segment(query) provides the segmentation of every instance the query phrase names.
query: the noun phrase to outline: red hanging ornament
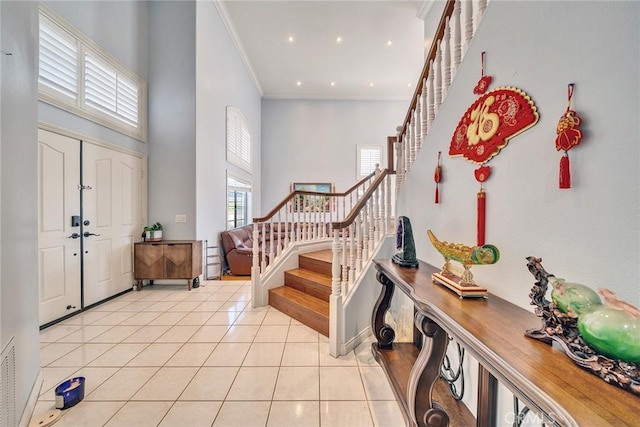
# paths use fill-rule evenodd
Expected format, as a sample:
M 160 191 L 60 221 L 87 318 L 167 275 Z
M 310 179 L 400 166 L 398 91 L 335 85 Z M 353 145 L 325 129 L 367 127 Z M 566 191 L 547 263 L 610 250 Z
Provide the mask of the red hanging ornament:
M 568 84 L 568 96 L 567 109 L 560 119 L 557 126 L 556 149 L 559 151 L 563 149 L 564 153 L 560 160 L 559 179 L 559 189 L 566 189 L 571 188 L 570 165 L 568 154 L 569 150 L 580 143 L 583 135 L 581 130 L 578 128 L 582 120 L 575 111 L 571 109 L 571 102 L 574 90 L 575 83 Z
M 435 203 L 438 204 L 439 202 L 439 184 L 441 180 L 442 175 L 441 162 L 441 153 L 439 150 L 438 155 L 438 159 L 434 174 L 434 180 L 436 184 L 435 191 Z
M 486 211 L 486 194 L 483 189 L 482 183 L 490 177 L 491 167 L 486 165 L 475 170 L 474 173 L 476 180 L 481 183 L 480 190 L 477 194 L 477 245 L 482 247 L 485 243 Z
M 476 86 L 474 87 L 473 92 L 475 94 L 481 95 L 485 93 L 489 86 L 492 81 L 492 76 L 485 76 L 484 72 L 484 68 L 486 52 L 482 52 L 481 55 L 482 68 L 481 71 L 481 77 Z

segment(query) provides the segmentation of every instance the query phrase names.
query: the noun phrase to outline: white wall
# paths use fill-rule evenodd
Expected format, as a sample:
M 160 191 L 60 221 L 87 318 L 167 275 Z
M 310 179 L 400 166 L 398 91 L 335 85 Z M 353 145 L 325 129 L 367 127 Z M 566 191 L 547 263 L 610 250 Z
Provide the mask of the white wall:
M 262 138 L 263 142 L 262 157 L 262 213 L 268 212 L 287 195 L 292 182 L 333 182 L 338 192 L 345 191 L 356 183 L 356 145 L 380 145 L 386 153 L 387 136 L 395 136 L 397 127 L 404 118 L 409 101 L 340 101 L 284 100 L 262 99 Z
M 195 221 L 196 209 L 196 136 L 195 67 L 196 1 L 151 1 L 149 5 L 149 129 L 148 198 L 149 202 L 148 223 L 161 222 L 164 226 L 163 236 L 167 239 L 194 239 L 196 235 Z M 187 223 L 175 223 L 175 214 L 186 214 Z
M 39 370 L 38 305 L 37 270 L 37 169 L 37 100 L 38 28 L 37 2 L 0 1 L 2 38 L 1 50 L 2 72 L 0 79 L 2 111 L 0 157 L 0 202 L 1 234 L 0 249 L 2 256 L 0 263 L 0 315 L 0 348 L 4 348 L 11 337 L 15 337 L 16 359 L 16 421 L 19 421 L 37 377 Z M 2 390 L 3 397 L 9 390 Z M 4 51 L 13 54 L 5 56 Z
M 510 85 L 521 88 L 533 98 L 540 114 L 539 124 L 515 138 L 490 163 L 493 175 L 485 184 L 487 195 L 487 243 L 496 244 L 501 251 L 501 259 L 496 265 L 475 267 L 473 271 L 479 283 L 486 285 L 490 291 L 523 307 L 529 308 L 528 294 L 534 279 L 526 268 L 525 256 L 541 256 L 546 269 L 560 277 L 596 288 L 605 287 L 617 292 L 620 297 L 636 305 L 640 304 L 640 245 L 639 136 L 638 131 L 640 46 L 637 28 L 640 6 L 637 2 L 582 2 L 577 9 L 574 2 L 495 2 L 489 6 L 470 49 L 404 188 L 398 201 L 398 212 L 411 218 L 419 258 L 439 266 L 441 259 L 424 233 L 430 228 L 442 240 L 474 244 L 476 228 L 476 193 L 479 187 L 473 176 L 474 165 L 461 158 L 443 157 L 444 180 L 441 184 L 441 204 L 433 204 L 433 173 L 438 149 L 447 154 L 451 136 L 461 116 L 476 97 L 472 90 L 480 75 L 480 52 L 487 50 L 486 73 L 495 77 L 491 88 Z M 566 107 L 567 85 L 570 81 L 576 84 L 572 106 L 583 118 L 584 140 L 570 152 L 573 189 L 558 190 L 559 153 L 555 150 L 556 123 Z
M 253 211 L 250 216 L 259 216 L 261 184 L 261 113 L 260 96 L 253 84 L 213 2 L 197 2 L 196 27 L 196 150 L 197 154 L 195 162 L 196 173 L 197 237 L 212 242 L 218 241 L 219 232 L 226 229 L 226 174 L 227 168 L 237 176 L 252 182 Z M 226 162 L 226 106 L 233 106 L 239 109 L 248 121 L 253 140 L 253 174 L 248 174 Z

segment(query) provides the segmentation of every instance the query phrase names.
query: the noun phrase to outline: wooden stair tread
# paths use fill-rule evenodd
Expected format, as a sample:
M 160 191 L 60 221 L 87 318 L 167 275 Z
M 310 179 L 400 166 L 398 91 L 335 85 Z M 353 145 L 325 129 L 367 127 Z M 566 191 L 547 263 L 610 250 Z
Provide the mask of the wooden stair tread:
M 323 274 L 313 271 L 305 269 L 298 268 L 296 269 L 287 270 L 286 273 L 305 279 L 310 280 L 318 284 L 327 286 L 331 288 L 332 282 L 332 278 Z
M 333 254 L 332 249 L 325 249 L 327 250 L 323 250 L 305 253 L 304 254 L 300 254 L 299 257 L 304 257 L 330 263 L 332 263 L 333 259 Z
M 270 289 L 269 292 L 279 296 L 304 307 L 318 314 L 328 318 L 329 316 L 329 303 L 300 291 L 287 286 L 283 286 L 276 288 Z

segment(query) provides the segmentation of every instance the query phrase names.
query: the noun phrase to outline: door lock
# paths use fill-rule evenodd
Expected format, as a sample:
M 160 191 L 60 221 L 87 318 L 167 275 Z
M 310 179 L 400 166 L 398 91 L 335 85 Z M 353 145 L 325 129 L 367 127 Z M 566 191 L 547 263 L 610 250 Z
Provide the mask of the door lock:
M 77 308 L 75 307 L 77 306 L 73 306 L 69 304 L 66 308 L 68 310 Z
M 73 239 L 77 239 L 82 236 L 79 233 L 75 232 L 69 236 L 67 237 Z
M 100 236 L 100 234 L 93 233 L 89 232 L 84 232 L 83 235 L 84 237 L 95 236 Z

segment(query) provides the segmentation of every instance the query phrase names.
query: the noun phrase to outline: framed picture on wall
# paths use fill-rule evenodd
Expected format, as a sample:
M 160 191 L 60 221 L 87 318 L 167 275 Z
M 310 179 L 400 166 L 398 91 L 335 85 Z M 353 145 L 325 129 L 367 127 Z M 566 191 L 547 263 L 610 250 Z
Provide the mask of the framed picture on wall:
M 322 195 L 295 195 L 293 202 L 293 212 L 328 212 L 331 208 L 331 200 L 330 196 Z M 331 193 L 334 191 L 334 187 L 332 183 L 293 183 L 291 190 L 294 191 L 304 191 L 320 193 Z

